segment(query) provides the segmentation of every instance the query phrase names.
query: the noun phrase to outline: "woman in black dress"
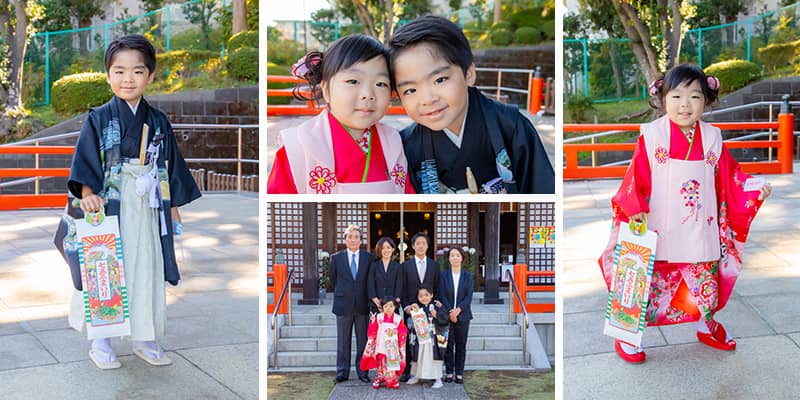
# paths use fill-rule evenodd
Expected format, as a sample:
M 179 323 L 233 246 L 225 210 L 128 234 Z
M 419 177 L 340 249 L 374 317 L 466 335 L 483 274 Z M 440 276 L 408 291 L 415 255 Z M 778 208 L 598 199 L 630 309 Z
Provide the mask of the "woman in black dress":
M 382 306 L 381 299 L 387 296 L 391 296 L 399 306 L 403 288 L 403 284 L 400 264 L 392 259 L 394 253 L 396 248 L 393 241 L 387 237 L 382 237 L 378 241 L 375 247 L 375 253 L 376 257 L 369 266 L 368 287 L 368 295 L 371 301 L 370 307 L 373 312 L 378 312 Z

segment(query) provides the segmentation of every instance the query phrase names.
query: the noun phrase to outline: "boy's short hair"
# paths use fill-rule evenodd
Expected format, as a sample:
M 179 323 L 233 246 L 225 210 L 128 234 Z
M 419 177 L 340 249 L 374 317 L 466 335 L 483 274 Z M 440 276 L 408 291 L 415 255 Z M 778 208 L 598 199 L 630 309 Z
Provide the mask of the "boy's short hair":
M 136 34 L 121 37 L 111 42 L 106 50 L 104 60 L 107 73 L 108 72 L 117 53 L 124 50 L 135 50 L 142 54 L 146 66 L 150 75 L 155 72 L 156 64 L 156 50 L 146 37 Z
M 398 29 L 389 41 L 389 54 L 392 61 L 405 50 L 420 44 L 429 44 L 438 54 L 433 55 L 442 57 L 451 64 L 460 66 L 465 76 L 469 67 L 473 62 L 473 56 L 469 43 L 462 30 L 458 25 L 443 17 L 429 15 L 417 18 Z

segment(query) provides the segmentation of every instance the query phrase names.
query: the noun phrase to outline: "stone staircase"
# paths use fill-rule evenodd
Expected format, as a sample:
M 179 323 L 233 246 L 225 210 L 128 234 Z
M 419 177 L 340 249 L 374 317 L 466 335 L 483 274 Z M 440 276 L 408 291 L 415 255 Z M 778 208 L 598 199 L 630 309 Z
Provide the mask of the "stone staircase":
M 334 371 L 336 363 L 336 320 L 330 309 L 330 304 L 315 306 L 293 306 L 292 326 L 285 324 L 279 327 L 277 345 L 277 366 L 281 371 L 307 370 Z M 523 361 L 523 351 L 522 328 L 520 323 L 509 324 L 508 305 L 493 305 L 473 304 L 473 319 L 471 323 L 467 345 L 466 369 L 511 369 L 530 368 L 531 354 L 526 352 Z M 356 341 L 352 336 L 352 359 L 355 363 Z M 269 368 L 274 370 L 273 354 L 269 352 L 268 359 Z

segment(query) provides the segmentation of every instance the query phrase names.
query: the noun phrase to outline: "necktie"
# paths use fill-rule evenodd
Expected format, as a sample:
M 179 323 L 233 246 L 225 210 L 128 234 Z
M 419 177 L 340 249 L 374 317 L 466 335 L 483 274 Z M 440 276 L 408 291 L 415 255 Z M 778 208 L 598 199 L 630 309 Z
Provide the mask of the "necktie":
M 352 260 L 350 265 L 351 273 L 353 277 L 354 281 L 356 279 L 357 271 L 357 267 L 356 256 L 354 253 L 352 256 Z
M 418 271 L 420 282 L 421 283 L 425 282 L 424 281 L 425 273 L 426 272 L 425 268 L 426 266 L 425 261 L 418 261 Z

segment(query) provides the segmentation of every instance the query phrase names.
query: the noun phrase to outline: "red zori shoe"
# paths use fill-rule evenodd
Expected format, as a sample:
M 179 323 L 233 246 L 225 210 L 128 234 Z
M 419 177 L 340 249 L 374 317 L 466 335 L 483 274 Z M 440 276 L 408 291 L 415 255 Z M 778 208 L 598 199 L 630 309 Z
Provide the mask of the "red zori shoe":
M 697 337 L 700 342 L 713 348 L 725 351 L 732 351 L 736 349 L 736 341 L 733 339 L 727 340 L 727 334 L 722 324 L 716 323 L 712 332 L 708 333 L 697 332 Z
M 624 342 L 615 339 L 614 347 L 616 352 L 620 358 L 629 363 L 637 364 L 642 363 L 646 361 L 646 355 L 644 351 L 641 351 L 634 354 L 629 354 L 625 352 L 621 345 Z

